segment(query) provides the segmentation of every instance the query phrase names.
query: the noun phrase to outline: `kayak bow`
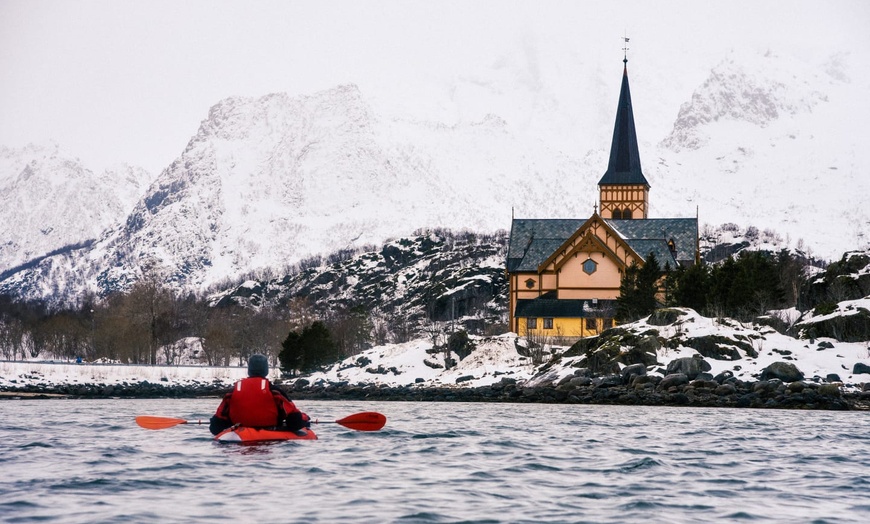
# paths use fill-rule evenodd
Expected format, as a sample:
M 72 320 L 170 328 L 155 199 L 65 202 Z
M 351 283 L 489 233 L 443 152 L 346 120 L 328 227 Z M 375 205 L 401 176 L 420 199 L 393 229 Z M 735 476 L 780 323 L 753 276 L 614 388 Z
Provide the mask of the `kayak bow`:
M 239 426 L 234 426 L 223 431 L 213 438 L 215 441 L 229 443 L 251 443 L 292 440 L 316 440 L 317 436 L 312 430 L 305 428 L 295 431 L 283 431 L 270 429 Z

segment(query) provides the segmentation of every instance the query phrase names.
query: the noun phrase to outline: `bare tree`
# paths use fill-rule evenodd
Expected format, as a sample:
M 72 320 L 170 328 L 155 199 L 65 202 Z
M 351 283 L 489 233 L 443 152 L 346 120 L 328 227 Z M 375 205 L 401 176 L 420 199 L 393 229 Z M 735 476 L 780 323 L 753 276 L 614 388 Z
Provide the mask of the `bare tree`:
M 549 351 L 553 341 L 550 335 L 545 334 L 543 330 L 534 329 L 527 331 L 526 338 L 528 346 L 529 355 L 534 365 L 538 365 L 543 363 L 545 353 Z
M 232 332 L 233 328 L 230 324 L 231 316 L 226 310 L 219 309 L 213 311 L 206 322 L 202 344 L 204 355 L 209 365 L 228 365 L 230 357 L 232 353 Z
M 156 277 L 146 277 L 135 284 L 128 294 L 128 298 L 132 313 L 131 320 L 142 328 L 147 334 L 147 358 L 146 363 L 154 365 L 157 361 L 156 354 L 159 347 L 165 343 L 171 342 L 169 326 L 171 325 L 170 316 L 174 298 L 171 293 L 158 282 Z

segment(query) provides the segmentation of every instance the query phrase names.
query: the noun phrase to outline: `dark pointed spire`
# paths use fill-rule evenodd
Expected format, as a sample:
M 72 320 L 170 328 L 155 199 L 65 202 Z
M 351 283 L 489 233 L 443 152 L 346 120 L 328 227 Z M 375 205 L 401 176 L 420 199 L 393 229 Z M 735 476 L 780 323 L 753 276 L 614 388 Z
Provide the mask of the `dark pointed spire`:
M 642 172 L 641 167 L 627 73 L 627 56 L 624 60 L 624 70 L 615 123 L 608 167 L 606 171 L 598 185 L 619 184 L 638 184 L 649 185 Z

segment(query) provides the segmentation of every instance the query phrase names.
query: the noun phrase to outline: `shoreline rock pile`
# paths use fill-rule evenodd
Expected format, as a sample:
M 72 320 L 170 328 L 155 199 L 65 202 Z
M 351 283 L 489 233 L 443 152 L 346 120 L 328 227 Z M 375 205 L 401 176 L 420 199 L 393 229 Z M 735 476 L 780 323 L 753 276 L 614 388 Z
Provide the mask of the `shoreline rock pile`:
M 716 378 L 703 374 L 692 380 L 684 373 L 673 373 L 663 377 L 636 373 L 628 367 L 620 374 L 590 377 L 584 369 L 555 383 L 526 387 L 509 378 L 488 386 L 472 387 L 437 387 L 361 385 L 321 383 L 313 385 L 302 379 L 282 385 L 294 400 L 334 400 L 452 402 L 489 402 L 587 404 L 705 407 L 828 410 L 870 410 L 870 384 L 865 384 L 863 391 L 844 391 L 839 383 L 804 381 L 785 382 L 774 377 L 752 382 L 744 382 L 724 373 Z M 117 385 L 84 384 L 70 385 L 29 385 L 5 387 L 0 392 L 0 398 L 163 398 L 182 398 L 221 397 L 228 389 L 224 384 L 193 384 L 181 386 L 147 382 Z

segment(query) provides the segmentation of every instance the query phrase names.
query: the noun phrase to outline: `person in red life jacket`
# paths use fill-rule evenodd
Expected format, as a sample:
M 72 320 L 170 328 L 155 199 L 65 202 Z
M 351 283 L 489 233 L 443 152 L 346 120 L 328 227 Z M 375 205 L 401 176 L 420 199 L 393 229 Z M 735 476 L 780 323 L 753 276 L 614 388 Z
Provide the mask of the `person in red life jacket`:
M 215 435 L 236 424 L 251 427 L 272 427 L 294 431 L 310 426 L 310 418 L 299 410 L 281 389 L 274 385 L 266 378 L 268 374 L 268 360 L 264 355 L 256 354 L 250 357 L 248 364 L 248 377 L 237 382 L 232 391 L 225 395 L 214 416 L 211 416 L 209 430 Z

